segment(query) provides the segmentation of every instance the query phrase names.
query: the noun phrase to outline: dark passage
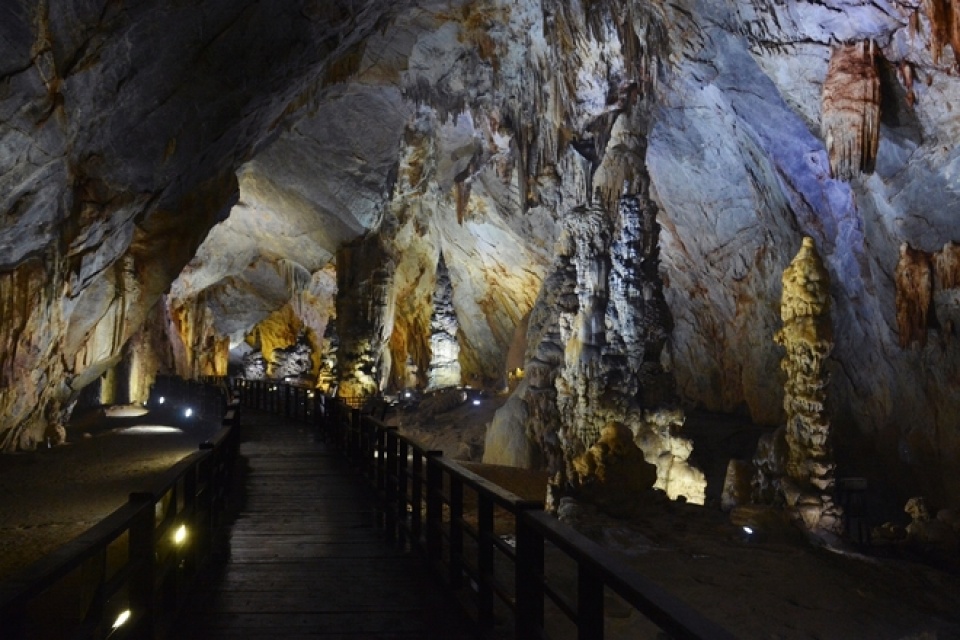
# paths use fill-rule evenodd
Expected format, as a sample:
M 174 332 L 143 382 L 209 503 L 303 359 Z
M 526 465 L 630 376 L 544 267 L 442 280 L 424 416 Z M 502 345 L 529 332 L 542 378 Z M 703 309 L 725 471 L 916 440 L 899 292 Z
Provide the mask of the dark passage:
M 435 638 L 461 639 L 471 637 L 452 605 L 430 578 L 420 557 L 388 548 L 374 526 L 373 495 L 338 453 L 321 442 L 314 428 L 285 422 L 283 418 L 250 410 L 243 413 L 240 464 L 243 475 L 243 495 L 239 514 L 229 530 L 229 549 L 226 559 L 199 583 L 193 602 L 188 603 L 175 638 L 282 638 L 289 640 L 300 638 L 388 639 Z

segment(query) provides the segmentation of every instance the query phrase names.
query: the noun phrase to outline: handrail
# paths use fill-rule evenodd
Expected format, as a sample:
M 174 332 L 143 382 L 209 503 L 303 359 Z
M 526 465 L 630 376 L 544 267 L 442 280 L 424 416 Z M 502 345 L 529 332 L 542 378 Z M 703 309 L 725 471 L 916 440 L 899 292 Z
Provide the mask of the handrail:
M 496 616 L 505 612 L 513 618 L 516 638 L 547 638 L 545 602 L 550 602 L 576 626 L 578 639 L 604 639 L 604 589 L 609 588 L 645 617 L 675 638 L 722 640 L 735 636 L 651 581 L 630 570 L 611 552 L 543 511 L 543 502 L 526 500 L 408 438 L 358 408 L 333 401 L 325 406 L 323 425 L 327 440 L 341 448 L 377 491 L 380 528 L 389 542 L 421 552 L 441 581 L 466 607 L 483 633 L 492 632 Z M 545 549 L 548 544 L 574 562 L 577 568 L 576 599 L 565 598 L 550 583 L 549 572 L 545 571 Z M 263 385 L 282 387 L 281 383 L 240 381 L 238 385 L 249 390 L 240 396 L 248 406 L 269 410 L 273 391 L 263 394 Z M 504 558 L 513 568 L 512 572 L 502 570 Z
M 149 491 L 131 493 L 129 500 L 87 531 L 0 583 L 0 628 L 5 639 L 64 638 L 114 639 L 160 637 L 173 622 L 202 566 L 212 552 L 214 534 L 223 524 L 232 471 L 237 452 L 237 431 L 227 425 L 163 474 Z M 181 524 L 188 539 L 173 538 Z

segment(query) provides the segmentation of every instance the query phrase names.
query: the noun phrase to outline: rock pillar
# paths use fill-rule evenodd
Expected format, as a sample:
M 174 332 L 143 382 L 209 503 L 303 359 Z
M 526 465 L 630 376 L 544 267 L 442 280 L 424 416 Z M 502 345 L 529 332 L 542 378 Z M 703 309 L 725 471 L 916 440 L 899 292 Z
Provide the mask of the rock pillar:
M 437 267 L 436 284 L 433 299 L 433 311 L 430 324 L 431 332 L 430 340 L 431 356 L 428 372 L 428 390 L 461 385 L 461 368 L 459 360 L 460 348 L 457 337 L 459 326 L 453 302 L 453 288 L 442 252 Z
M 389 371 L 389 354 L 385 347 L 392 331 L 393 305 L 391 294 L 395 263 L 378 235 L 372 235 L 341 248 L 337 254 L 337 318 L 340 341 L 338 360 L 340 380 L 340 395 L 350 397 L 365 397 L 379 393 L 382 381 Z
M 799 252 L 784 273 L 781 312 L 783 327 L 776 335 L 775 341 L 787 350 L 780 366 L 786 374 L 784 403 L 787 419 L 784 433 L 787 449 L 781 488 L 788 506 L 808 529 L 822 529 L 838 532 L 842 530 L 841 511 L 832 501 L 835 465 L 833 460 L 830 437 L 830 423 L 825 407 L 829 377 L 825 367 L 826 361 L 834 346 L 829 309 L 830 304 L 828 275 L 810 237 L 805 237 Z

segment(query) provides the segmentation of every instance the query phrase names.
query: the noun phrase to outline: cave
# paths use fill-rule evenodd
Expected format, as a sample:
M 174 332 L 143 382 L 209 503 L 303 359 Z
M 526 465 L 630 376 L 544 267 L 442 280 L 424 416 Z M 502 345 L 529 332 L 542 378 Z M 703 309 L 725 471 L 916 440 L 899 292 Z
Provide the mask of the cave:
M 719 512 L 745 531 L 783 521 L 809 543 L 846 548 L 872 545 L 960 574 L 960 312 L 958 257 L 960 198 L 960 5 L 954 0 L 853 2 L 579 0 L 357 0 L 200 1 L 8 0 L 0 10 L 0 450 L 12 457 L 54 449 L 82 436 L 77 417 L 101 405 L 146 405 L 158 379 L 228 377 L 298 384 L 382 411 L 466 461 L 544 473 L 550 510 L 573 523 L 595 510 L 599 519 L 631 517 L 652 490 L 669 503 Z M 439 417 L 479 401 L 490 410 Z M 471 420 L 468 442 L 455 428 Z

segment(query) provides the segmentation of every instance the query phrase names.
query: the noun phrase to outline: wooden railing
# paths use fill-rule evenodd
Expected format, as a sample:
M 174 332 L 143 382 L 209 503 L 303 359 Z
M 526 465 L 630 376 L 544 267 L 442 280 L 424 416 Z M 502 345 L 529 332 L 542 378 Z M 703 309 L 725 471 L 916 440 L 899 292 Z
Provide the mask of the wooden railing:
M 444 457 L 441 452 L 427 450 L 361 410 L 329 400 L 323 422 L 328 441 L 341 448 L 375 488 L 379 501 L 379 523 L 388 542 L 420 552 L 447 589 L 457 596 L 484 635 L 493 635 L 496 620 L 512 620 L 512 635 L 519 640 L 548 638 L 567 620 L 580 640 L 604 638 L 606 591 L 613 593 L 673 638 L 727 639 L 735 636 L 635 572 L 625 568 L 621 559 L 544 511 L 542 502 L 525 500 Z M 564 584 L 548 571 L 547 557 L 574 566 L 574 583 Z M 251 407 L 268 410 L 277 403 L 260 392 L 240 395 Z
M 200 569 L 214 550 L 215 537 L 223 526 L 237 450 L 237 433 L 226 418 L 223 428 L 191 454 L 173 466 L 151 490 L 131 494 L 128 502 L 90 529 L 46 557 L 0 583 L 0 637 L 9 640 L 76 638 L 83 639 L 161 638 L 176 617 Z

